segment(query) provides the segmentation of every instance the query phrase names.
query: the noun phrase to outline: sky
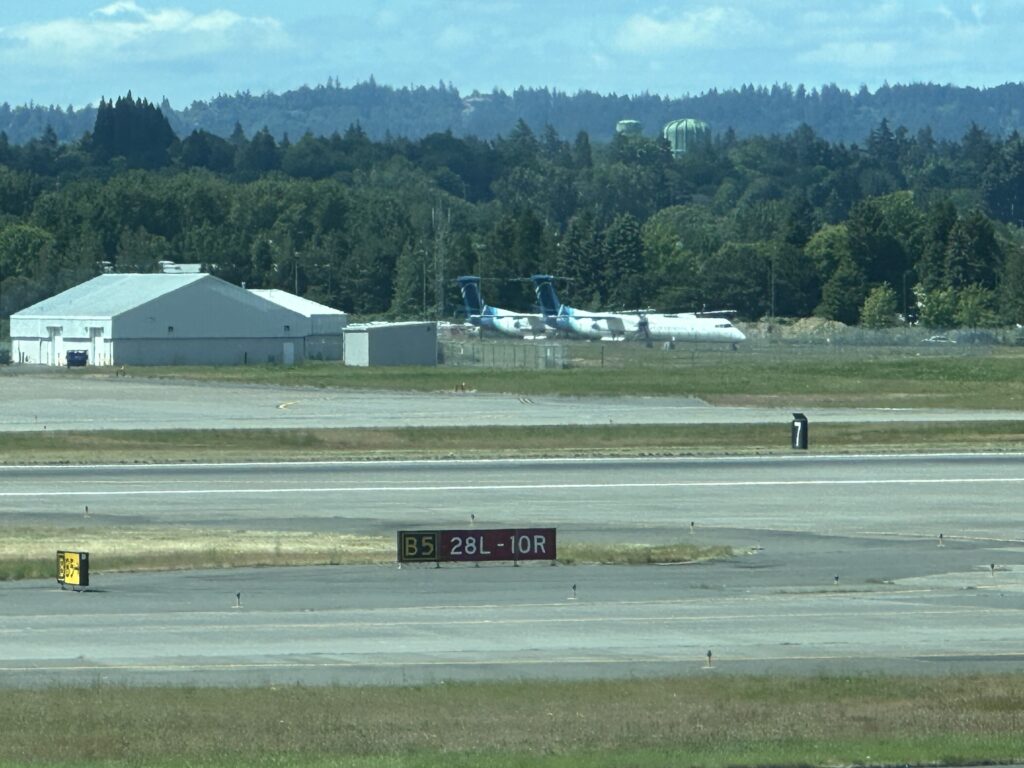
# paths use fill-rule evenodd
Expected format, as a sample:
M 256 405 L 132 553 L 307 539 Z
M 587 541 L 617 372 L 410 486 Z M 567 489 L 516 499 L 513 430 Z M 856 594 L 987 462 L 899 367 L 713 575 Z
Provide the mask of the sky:
M 223 94 L 279 92 L 336 81 L 347 86 L 374 77 L 378 84 L 399 87 L 451 83 L 463 94 L 527 86 L 624 94 L 653 93 L 674 97 L 745 85 L 804 84 L 808 89 L 832 83 L 853 90 L 900 83 L 927 82 L 982 87 L 1024 80 L 1019 51 L 1024 32 L 1023 0 L 904 0 L 731 0 L 291 0 L 0 0 L 0 103 L 83 106 L 128 93 L 157 102 L 166 97 L 176 109 Z

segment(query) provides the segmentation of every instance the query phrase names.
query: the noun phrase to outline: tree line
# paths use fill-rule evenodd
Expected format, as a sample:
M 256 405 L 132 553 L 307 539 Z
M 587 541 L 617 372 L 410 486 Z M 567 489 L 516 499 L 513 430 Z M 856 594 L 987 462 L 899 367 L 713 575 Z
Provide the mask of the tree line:
M 536 133 L 523 121 L 493 141 L 438 131 L 417 140 L 396 137 L 374 140 L 356 123 L 342 133 L 277 140 L 267 128 L 248 135 L 238 124 L 226 139 L 198 129 L 180 140 L 157 105 L 128 95 L 100 105 L 93 128 L 75 142 L 60 143 L 52 130 L 20 146 L 0 134 L 0 317 L 107 270 L 155 271 L 160 261 L 201 262 L 214 274 L 252 288 L 283 288 L 362 316 L 452 318 L 458 302 L 451 279 L 460 274 L 480 274 L 488 302 L 525 311 L 534 304 L 526 276 L 540 271 L 564 278 L 563 295 L 580 307 L 609 309 L 656 307 L 664 312 L 730 307 L 744 319 L 815 314 L 847 323 L 886 325 L 917 316 L 930 327 L 979 326 L 1024 322 L 1024 139 L 1015 132 L 1000 138 L 974 125 L 958 140 L 937 140 L 926 127 L 913 134 L 882 119 L 858 145 L 828 142 L 805 124 L 785 135 L 741 137 L 730 131 L 678 158 L 662 139 L 622 135 L 594 143 L 584 130 L 565 138 L 551 125 Z
M 1024 116 L 1018 107 L 1024 98 L 1024 83 L 1009 83 L 988 89 L 926 83 L 884 85 L 871 92 L 865 86 L 854 92 L 829 83 L 816 87 L 798 85 L 745 86 L 674 97 L 651 93 L 621 94 L 520 87 L 508 92 L 501 89 L 463 94 L 452 84 L 395 88 L 370 79 L 347 86 L 331 77 L 324 83 L 283 92 L 223 94 L 176 109 L 165 98 L 159 107 L 179 138 L 199 129 L 226 138 L 238 122 L 249 136 L 266 127 L 277 141 L 309 132 L 325 136 L 357 122 L 374 141 L 398 136 L 413 140 L 449 130 L 456 136 L 494 139 L 509 133 L 521 119 L 538 134 L 549 124 L 566 137 L 584 129 L 594 141 L 609 142 L 619 119 L 640 120 L 647 135 L 654 136 L 672 119 L 695 117 L 709 123 L 719 133 L 731 127 L 738 136 L 785 135 L 805 124 L 829 142 L 859 143 L 883 118 L 914 133 L 928 126 L 936 139 L 959 140 L 973 122 L 992 135 L 1005 136 L 1024 127 Z M 93 126 L 98 108 L 90 105 L 81 108 L 0 103 L 0 131 L 6 132 L 11 143 L 22 145 L 42 135 L 49 125 L 62 143 L 76 141 Z

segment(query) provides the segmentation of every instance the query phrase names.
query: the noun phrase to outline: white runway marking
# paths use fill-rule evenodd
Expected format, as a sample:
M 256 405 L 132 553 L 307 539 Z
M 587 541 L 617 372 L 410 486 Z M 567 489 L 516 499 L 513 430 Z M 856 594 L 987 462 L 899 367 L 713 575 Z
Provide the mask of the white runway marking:
M 533 491 L 632 488 L 694 488 L 741 487 L 844 486 L 944 485 L 1024 483 L 1024 477 L 1014 478 L 953 478 L 917 479 L 810 480 L 716 481 L 605 483 L 494 484 L 466 485 L 370 486 L 310 487 L 187 489 L 96 490 L 78 491 L 26 491 L 0 492 L 0 498 L 43 497 L 79 497 L 169 495 L 252 495 L 346 493 L 411 493 L 470 491 Z
M 401 466 L 471 466 L 535 464 L 600 465 L 613 465 L 636 460 L 607 457 L 564 457 L 524 458 L 504 457 L 496 458 L 451 459 L 335 460 L 323 460 L 275 462 L 218 462 L 130 464 L 8 465 L 0 466 L 0 472 L 52 471 L 113 470 L 143 472 L 155 469 L 167 469 L 188 471 L 197 469 L 252 468 L 351 467 L 373 469 Z M 939 453 L 847 454 L 794 454 L 766 457 L 737 456 L 643 457 L 642 462 L 646 465 L 671 464 L 722 464 L 755 462 L 761 464 L 804 462 L 820 463 L 843 462 L 877 462 L 881 460 L 908 460 L 925 462 L 938 459 L 978 459 L 993 458 L 1019 461 L 1024 459 L 1024 453 L 1014 452 Z

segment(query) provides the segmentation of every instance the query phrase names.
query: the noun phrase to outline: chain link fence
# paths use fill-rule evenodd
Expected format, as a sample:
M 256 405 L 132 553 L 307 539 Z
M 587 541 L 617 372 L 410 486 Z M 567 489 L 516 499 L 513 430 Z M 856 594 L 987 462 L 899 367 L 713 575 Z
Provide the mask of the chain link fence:
M 440 363 L 447 366 L 464 367 L 480 367 L 510 369 L 557 369 L 569 367 L 566 345 L 546 342 L 480 341 L 441 341 L 440 346 Z
M 902 327 L 878 330 L 823 324 L 813 328 L 760 324 L 741 327 L 748 339 L 734 347 L 729 344 L 620 341 L 610 342 L 557 339 L 526 341 L 496 337 L 492 339 L 443 339 L 440 343 L 440 365 L 508 369 L 618 368 L 651 366 L 684 368 L 696 365 L 727 364 L 732 360 L 751 356 L 768 360 L 786 360 L 831 357 L 857 358 L 949 356 L 981 356 L 1012 347 L 1024 347 L 1024 330 L 1017 328 L 991 329 L 960 329 L 941 332 L 917 327 Z

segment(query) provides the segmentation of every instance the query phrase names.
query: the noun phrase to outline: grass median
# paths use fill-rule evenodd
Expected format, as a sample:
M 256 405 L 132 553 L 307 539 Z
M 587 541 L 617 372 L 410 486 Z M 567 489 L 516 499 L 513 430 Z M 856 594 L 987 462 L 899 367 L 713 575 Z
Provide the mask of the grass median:
M 1024 759 L 1024 675 L 939 677 L 732 677 L 723 658 L 718 673 L 646 680 L 559 682 L 460 683 L 405 687 L 266 687 L 257 689 L 84 687 L 5 691 L 0 700 L 0 766 L 351 766 L 355 768 L 461 766 L 574 768 L 578 766 L 620 766 L 725 768 L 729 766 L 956 765 L 1018 762 Z M 700 659 L 680 663 L 701 665 Z
M 653 396 L 694 396 L 716 403 L 789 404 L 802 408 L 832 406 L 883 407 L 935 407 L 981 409 L 1024 409 L 1024 347 L 962 347 L 955 352 L 916 348 L 862 347 L 831 348 L 786 346 L 768 353 L 713 351 L 694 347 L 666 352 L 637 345 L 571 345 L 569 356 L 572 368 L 535 370 L 448 366 L 426 367 L 351 367 L 329 362 L 306 362 L 301 365 L 129 367 L 127 382 L 146 378 L 248 385 L 265 385 L 335 389 L 446 392 L 461 391 L 578 397 L 634 395 Z M 110 368 L 56 370 L 52 374 L 73 377 L 114 377 Z M 593 359 L 599 348 L 604 365 L 595 367 Z
M 443 458 L 534 456 L 635 456 L 791 453 L 789 423 L 775 424 L 621 425 L 511 426 L 468 429 L 462 427 L 353 429 L 299 429 L 83 431 L 13 432 L 0 433 L 0 464 L 131 463 Z M 857 424 L 811 423 L 811 453 L 971 450 L 1024 451 L 1024 420 L 1020 421 L 903 422 Z

